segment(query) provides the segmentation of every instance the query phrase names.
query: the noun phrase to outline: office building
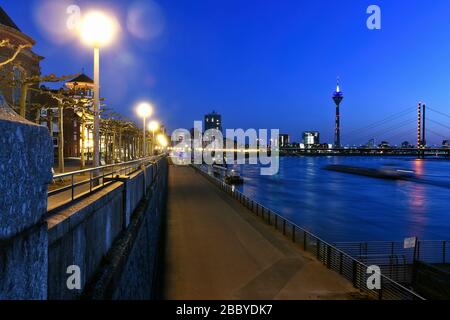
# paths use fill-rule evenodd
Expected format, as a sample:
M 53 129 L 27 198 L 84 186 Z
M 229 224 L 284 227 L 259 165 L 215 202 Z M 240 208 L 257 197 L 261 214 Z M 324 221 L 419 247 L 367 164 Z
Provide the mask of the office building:
M 290 138 L 288 134 L 280 134 L 279 137 L 279 147 L 281 148 L 285 148 L 290 146 Z
M 317 131 L 304 131 L 302 137 L 302 142 L 303 144 L 306 148 L 319 145 L 320 143 L 320 133 Z
M 204 116 L 204 131 L 206 131 L 212 129 L 216 129 L 222 132 L 222 116 L 214 111 L 213 112 Z

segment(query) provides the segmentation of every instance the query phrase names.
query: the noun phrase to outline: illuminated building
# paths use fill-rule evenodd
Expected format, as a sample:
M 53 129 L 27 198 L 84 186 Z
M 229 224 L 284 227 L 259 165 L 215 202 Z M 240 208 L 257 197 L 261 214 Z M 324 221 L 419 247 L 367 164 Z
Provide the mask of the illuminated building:
M 71 108 L 64 109 L 64 121 L 63 125 L 64 135 L 64 157 L 80 157 L 82 149 L 87 159 L 92 159 L 93 145 L 93 135 L 92 131 L 93 127 L 92 102 L 89 102 L 85 108 L 78 108 L 75 110 Z M 58 138 L 58 117 L 59 111 L 57 102 L 47 95 L 41 95 L 40 99 L 41 104 L 50 106 L 41 110 L 41 124 L 48 127 L 53 137 L 54 142 L 55 154 L 59 143 Z M 74 99 L 92 99 L 93 95 L 93 80 L 82 73 L 81 75 L 64 84 Z
M 304 148 L 308 148 L 319 145 L 320 143 L 320 133 L 317 131 L 304 131 L 302 137 L 302 144 L 306 147 Z
M 280 134 L 279 137 L 279 146 L 280 148 L 284 148 L 289 147 L 290 143 L 290 138 L 288 134 Z
M 216 129 L 222 132 L 222 116 L 214 111 L 213 112 L 204 116 L 204 130 L 206 131 L 212 129 Z

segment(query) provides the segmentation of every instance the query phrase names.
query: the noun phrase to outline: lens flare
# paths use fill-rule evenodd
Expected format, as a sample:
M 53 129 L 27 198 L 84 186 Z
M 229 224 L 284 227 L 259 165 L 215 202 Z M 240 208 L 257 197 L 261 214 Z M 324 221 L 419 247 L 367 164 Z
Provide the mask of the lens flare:
M 129 7 L 127 15 L 127 28 L 131 35 L 140 40 L 147 41 L 157 38 L 158 36 L 162 34 L 165 28 L 165 19 L 162 8 L 158 4 L 151 0 L 139 1 L 135 2 Z
M 42 0 L 40 1 L 36 1 L 33 10 L 33 17 L 39 31 L 46 40 L 55 44 L 64 44 L 75 40 L 78 36 L 77 29 L 77 24 L 79 21 L 79 14 L 74 8 L 73 1 L 65 0 Z

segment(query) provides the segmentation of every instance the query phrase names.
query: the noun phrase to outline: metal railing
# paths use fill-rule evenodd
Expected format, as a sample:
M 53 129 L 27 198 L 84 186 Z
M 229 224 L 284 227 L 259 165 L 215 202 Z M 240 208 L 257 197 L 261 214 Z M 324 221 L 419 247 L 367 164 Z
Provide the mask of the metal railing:
M 389 257 L 402 257 L 405 263 L 412 264 L 416 260 L 431 264 L 450 264 L 450 240 L 418 240 L 416 248 L 404 248 L 404 243 L 399 241 L 382 241 L 360 242 L 339 242 L 335 244 L 338 248 L 359 259 L 370 258 L 375 259 L 380 256 Z
M 165 155 L 158 155 L 128 162 L 108 165 L 65 173 L 53 175 L 53 184 L 49 188 L 48 195 L 49 209 L 52 210 L 64 205 L 66 205 L 73 201 L 83 197 L 114 182 L 114 178 L 121 175 L 129 175 L 141 169 L 142 165 L 147 165 L 157 161 Z M 56 187 L 61 184 L 61 187 Z
M 372 273 L 367 273 L 368 269 L 368 265 L 354 258 L 345 252 L 332 245 L 277 213 L 244 195 L 234 187 L 227 184 L 221 180 L 214 177 L 205 172 L 199 166 L 192 166 L 200 173 L 220 188 L 242 204 L 256 215 L 287 237 L 305 251 L 313 255 L 329 269 L 333 270 L 352 283 L 355 288 L 358 289 L 369 298 L 384 300 L 425 300 L 421 296 L 399 283 L 381 273 L 381 289 L 369 289 L 367 282 Z
M 417 261 L 433 265 L 446 264 L 450 264 L 450 240 L 434 241 L 426 240 L 422 240 L 417 242 L 416 248 L 404 248 L 404 243 L 399 241 L 384 241 L 362 242 L 341 242 L 333 244 L 338 248 L 358 260 L 369 265 L 375 265 L 379 266 L 384 274 L 397 281 L 408 285 L 413 282 L 414 263 Z

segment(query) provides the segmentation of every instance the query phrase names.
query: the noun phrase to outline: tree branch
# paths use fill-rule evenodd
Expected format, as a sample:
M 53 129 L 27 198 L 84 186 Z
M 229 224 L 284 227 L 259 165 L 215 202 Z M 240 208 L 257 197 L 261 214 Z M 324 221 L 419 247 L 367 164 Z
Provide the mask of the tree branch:
M 4 40 L 1 40 L 0 43 L 0 47 L 7 47 L 15 49 L 15 51 L 11 58 L 8 59 L 2 62 L 0 62 L 0 67 L 2 67 L 14 61 L 17 57 L 23 50 L 28 48 L 32 48 L 32 45 L 28 44 L 22 45 L 18 45 L 20 46 L 13 48 L 15 47 L 11 45 L 8 39 Z

